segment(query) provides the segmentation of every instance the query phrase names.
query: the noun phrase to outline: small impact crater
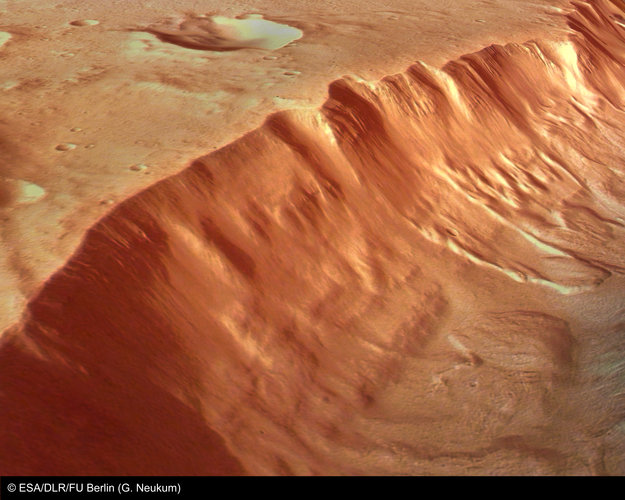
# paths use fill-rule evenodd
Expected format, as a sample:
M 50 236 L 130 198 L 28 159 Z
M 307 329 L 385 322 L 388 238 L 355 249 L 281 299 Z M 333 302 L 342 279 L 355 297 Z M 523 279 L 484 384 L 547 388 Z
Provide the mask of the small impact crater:
M 190 49 L 210 51 L 231 51 L 243 49 L 259 49 L 274 50 L 282 48 L 291 42 L 302 37 L 303 32 L 295 27 L 263 19 L 262 15 L 254 14 L 236 18 L 230 18 L 222 16 L 199 16 L 189 15 L 179 23 L 171 22 L 160 25 L 153 25 L 145 29 L 140 30 L 154 35 L 162 41 Z
M 1 47 L 7 43 L 11 38 L 11 34 L 7 32 L 4 32 L 0 31 L 0 47 Z
M 81 27 L 90 26 L 95 26 L 99 24 L 98 20 L 89 19 L 85 19 L 83 20 L 76 20 L 69 23 L 70 25 L 75 26 Z
M 0 178 L 0 208 L 8 207 L 14 205 L 32 204 L 42 199 L 46 194 L 46 190 L 40 186 L 25 180 L 20 179 Z

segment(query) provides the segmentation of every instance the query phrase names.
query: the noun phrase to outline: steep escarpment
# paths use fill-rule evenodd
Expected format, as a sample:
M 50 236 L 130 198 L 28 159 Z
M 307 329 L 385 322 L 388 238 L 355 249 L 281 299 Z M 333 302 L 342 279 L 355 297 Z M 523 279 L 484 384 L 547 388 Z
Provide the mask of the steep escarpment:
M 88 232 L 81 248 L 29 304 L 22 323 L 5 336 L 0 371 L 2 382 L 2 471 L 6 473 L 219 473 L 320 474 L 623 473 L 625 450 L 622 351 L 625 332 L 625 158 L 625 25 L 621 3 L 600 0 L 576 3 L 568 18 L 571 31 L 569 42 L 532 41 L 521 45 L 492 46 L 436 69 L 420 64 L 375 83 L 346 78 L 330 85 L 328 101 L 318 110 L 285 112 L 270 116 L 262 127 L 121 204 Z

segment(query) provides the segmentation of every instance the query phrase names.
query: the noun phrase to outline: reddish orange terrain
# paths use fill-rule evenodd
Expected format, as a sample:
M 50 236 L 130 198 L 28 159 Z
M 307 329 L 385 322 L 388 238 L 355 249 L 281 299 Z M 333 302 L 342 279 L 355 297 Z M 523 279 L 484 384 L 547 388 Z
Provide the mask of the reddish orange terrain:
M 490 46 L 435 69 L 420 63 L 376 83 L 347 78 L 331 83 L 328 99 L 320 109 L 287 111 L 271 115 L 263 126 L 121 203 L 89 230 L 76 254 L 31 298 L 20 322 L 4 333 L 0 355 L 0 473 L 5 474 L 316 474 L 625 474 L 625 4 L 620 0 L 574 1 L 568 12 L 569 40 Z

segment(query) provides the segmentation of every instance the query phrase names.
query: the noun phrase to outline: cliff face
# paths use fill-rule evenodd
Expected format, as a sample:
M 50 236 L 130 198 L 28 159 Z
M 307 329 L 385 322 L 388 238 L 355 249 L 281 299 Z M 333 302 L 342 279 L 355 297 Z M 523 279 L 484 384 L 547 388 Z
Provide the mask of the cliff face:
M 284 112 L 270 116 L 262 127 L 119 205 L 88 232 L 80 249 L 29 304 L 22 322 L 5 335 L 0 357 L 1 473 L 209 474 L 214 473 L 326 474 L 625 473 L 624 383 L 625 311 L 625 6 L 619 1 L 575 2 L 567 16 L 571 32 L 569 42 L 532 41 L 521 45 L 491 46 L 436 69 L 420 64 L 375 83 L 345 79 L 331 83 L 328 100 L 320 110 Z

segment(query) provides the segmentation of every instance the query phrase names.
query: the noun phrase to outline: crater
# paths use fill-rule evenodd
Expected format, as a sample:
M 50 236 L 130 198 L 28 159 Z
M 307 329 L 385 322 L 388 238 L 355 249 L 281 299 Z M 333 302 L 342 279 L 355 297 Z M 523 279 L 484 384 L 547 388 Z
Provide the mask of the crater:
M 43 198 L 46 194 L 46 190 L 38 185 L 28 181 L 20 179 L 0 178 L 0 208 L 9 207 L 16 204 L 18 205 L 31 204 L 36 202 Z
M 69 23 L 70 25 L 75 26 L 81 27 L 90 26 L 95 26 L 99 24 L 99 20 L 87 19 L 81 20 L 83 19 L 79 20 L 76 20 Z
M 188 15 L 178 23 L 170 22 L 160 25 L 153 25 L 141 31 L 153 34 L 162 41 L 190 49 L 210 51 L 231 51 L 243 49 L 254 49 L 277 50 L 302 37 L 304 32 L 294 27 L 267 20 L 257 13 L 241 17 L 233 18 L 221 16 L 202 16 Z
M 7 32 L 0 32 L 0 47 L 1 47 L 7 43 L 11 38 L 11 34 Z

